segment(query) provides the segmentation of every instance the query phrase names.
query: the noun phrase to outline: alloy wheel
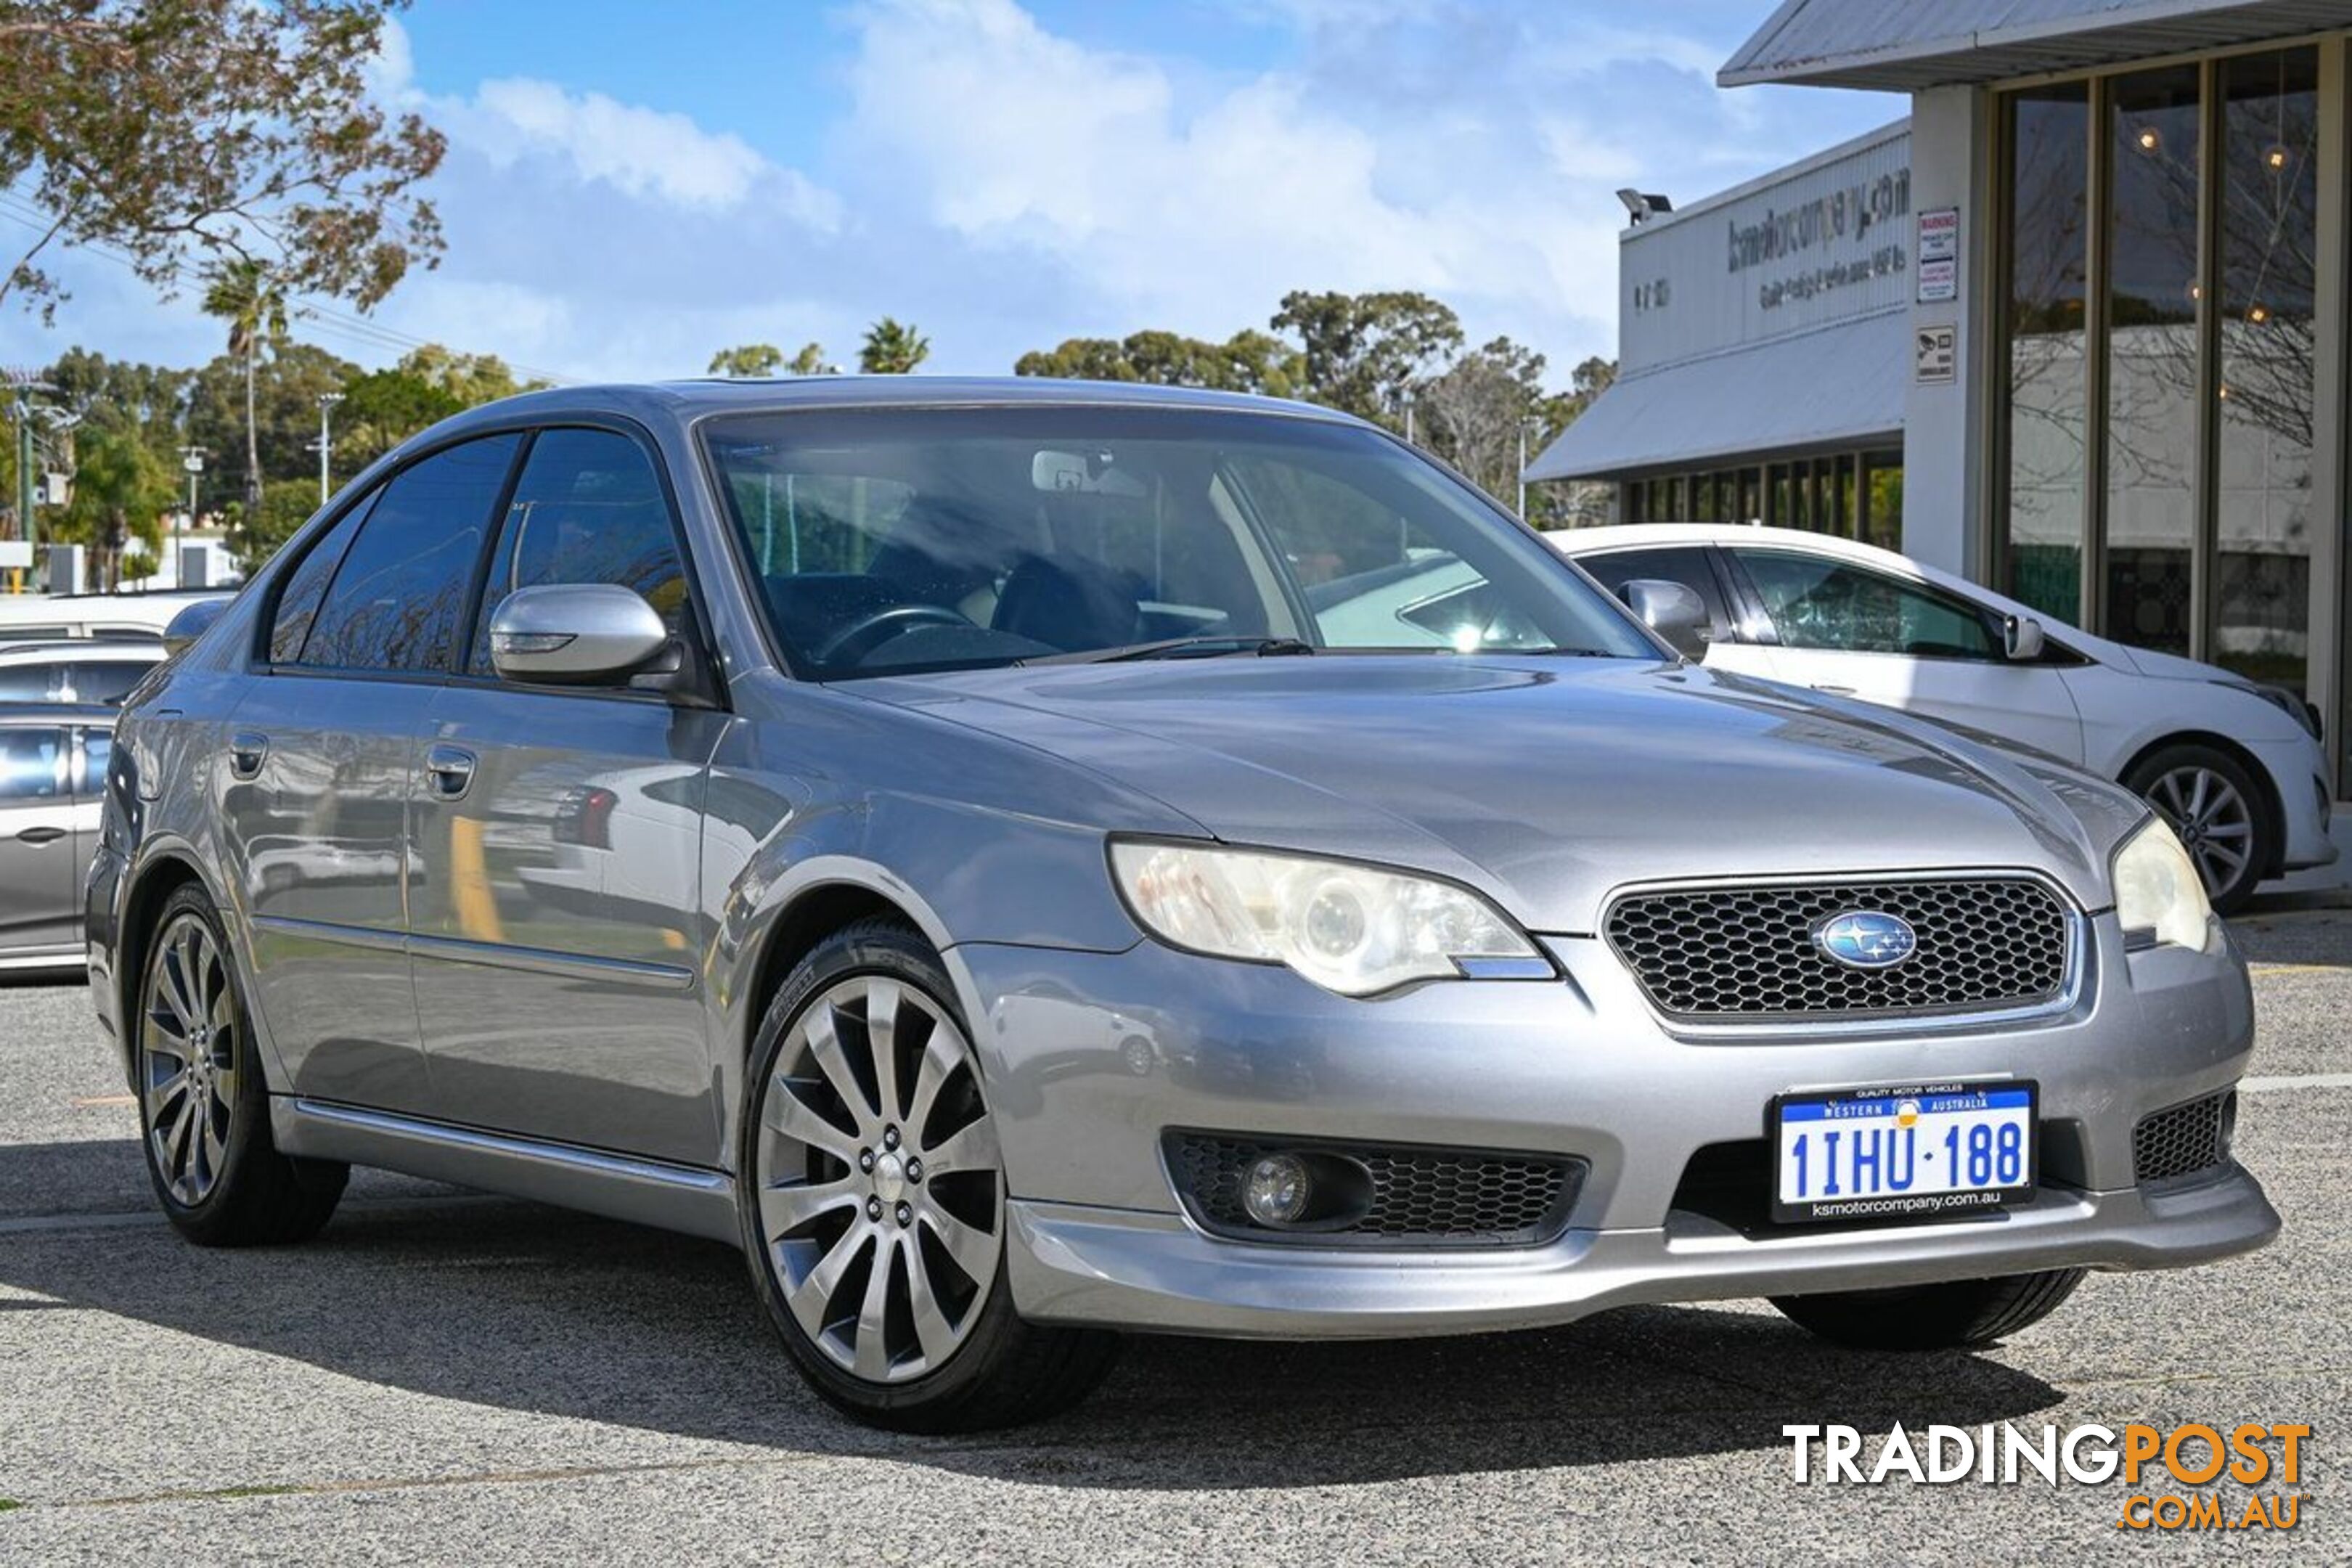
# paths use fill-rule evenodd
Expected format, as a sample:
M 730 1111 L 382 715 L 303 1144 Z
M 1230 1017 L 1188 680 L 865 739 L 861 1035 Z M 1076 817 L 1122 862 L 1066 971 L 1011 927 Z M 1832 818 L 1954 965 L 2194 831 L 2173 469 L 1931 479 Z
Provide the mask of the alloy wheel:
M 2209 895 L 2219 895 L 2234 884 L 2246 869 L 2252 852 L 2254 831 L 2252 810 L 2242 793 L 2226 778 L 2211 769 L 2191 763 L 2161 773 L 2148 785 L 2147 799 L 2176 831 L 2196 865 Z
M 238 1013 L 224 955 L 209 926 L 194 914 L 183 912 L 160 931 L 150 956 L 142 1018 L 142 1110 L 151 1157 L 172 1198 L 192 1207 L 208 1196 L 223 1176 L 238 1088 Z
M 940 1369 L 968 1337 L 987 1300 L 1003 1249 L 1003 1178 L 995 1130 L 981 1095 L 971 1043 L 941 1006 L 919 988 L 889 975 L 865 974 L 836 982 L 795 1017 L 761 1090 L 754 1161 L 760 1232 L 785 1305 L 807 1339 L 840 1368 L 877 1384 L 906 1382 Z

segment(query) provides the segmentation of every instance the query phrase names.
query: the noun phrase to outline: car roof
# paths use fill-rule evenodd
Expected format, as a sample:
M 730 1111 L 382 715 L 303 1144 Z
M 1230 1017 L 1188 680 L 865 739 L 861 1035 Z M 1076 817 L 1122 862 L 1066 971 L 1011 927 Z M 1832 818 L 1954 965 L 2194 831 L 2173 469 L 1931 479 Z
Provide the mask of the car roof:
M 158 662 L 166 656 L 160 639 L 110 638 L 48 638 L 10 642 L 0 637 L 0 660 L 70 658 L 79 661 L 119 659 L 122 661 Z
M 59 725 L 68 724 L 96 725 L 112 728 L 120 717 L 120 709 L 101 704 L 24 702 L 0 703 L 0 727 L 20 727 L 38 724 Z
M 1895 552 L 1832 534 L 1744 523 L 1669 522 L 1619 524 L 1550 531 L 1544 536 L 1560 551 L 1573 555 L 1612 549 L 1700 544 L 1730 544 L 1785 546 L 1924 574 L 1922 564 Z
M 437 437 L 530 418 L 547 418 L 602 411 L 687 420 L 712 414 L 840 408 L 1066 406 L 1133 406 L 1284 416 L 1372 428 L 1367 423 L 1338 410 L 1294 400 L 1186 387 L 1023 376 L 820 375 L 804 377 L 711 378 L 656 383 L 591 384 L 526 393 L 454 416 L 426 434 Z

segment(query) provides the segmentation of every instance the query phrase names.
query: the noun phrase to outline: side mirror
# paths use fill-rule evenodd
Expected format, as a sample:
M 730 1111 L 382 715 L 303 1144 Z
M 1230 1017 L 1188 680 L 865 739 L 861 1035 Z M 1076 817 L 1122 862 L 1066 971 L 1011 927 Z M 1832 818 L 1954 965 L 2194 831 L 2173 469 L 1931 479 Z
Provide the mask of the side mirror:
M 226 598 L 200 600 L 184 607 L 174 615 L 163 632 L 162 639 L 167 658 L 176 657 L 201 637 L 218 619 L 231 601 Z
M 1685 584 L 1666 580 L 1633 579 L 1623 584 L 1618 592 L 1638 619 L 1693 662 L 1703 660 L 1712 622 L 1701 595 Z
M 2005 618 L 2003 629 L 2005 658 L 2013 662 L 2030 662 L 2037 659 L 2043 654 L 2046 637 L 2042 625 L 2032 617 L 2011 615 Z
M 496 671 L 506 679 L 540 684 L 610 684 L 621 682 L 660 655 L 670 643 L 670 632 L 658 613 L 637 593 L 615 584 L 576 584 L 533 586 L 511 593 L 499 605 L 490 620 L 491 656 Z

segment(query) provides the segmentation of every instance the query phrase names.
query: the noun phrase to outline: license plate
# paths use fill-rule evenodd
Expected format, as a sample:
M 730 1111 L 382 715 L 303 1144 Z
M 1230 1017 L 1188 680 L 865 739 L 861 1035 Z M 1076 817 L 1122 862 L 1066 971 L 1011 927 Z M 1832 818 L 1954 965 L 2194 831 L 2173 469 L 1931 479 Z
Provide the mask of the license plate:
M 1940 1216 L 1990 1212 L 2031 1196 L 2036 1181 L 2036 1086 L 2029 1081 L 1950 1083 L 1782 1095 L 1771 1104 L 1772 1143 L 1777 1154 L 1772 1217 L 1780 1223 Z

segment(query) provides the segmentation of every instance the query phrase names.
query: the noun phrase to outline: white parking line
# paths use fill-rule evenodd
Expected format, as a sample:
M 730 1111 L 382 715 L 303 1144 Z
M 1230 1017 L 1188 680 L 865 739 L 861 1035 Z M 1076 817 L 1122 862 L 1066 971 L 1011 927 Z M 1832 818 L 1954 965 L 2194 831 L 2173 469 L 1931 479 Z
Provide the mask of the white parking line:
M 2352 1088 L 2352 1072 L 2284 1076 L 2252 1077 L 2242 1079 L 2237 1087 L 2242 1091 L 2258 1092 L 2294 1089 L 2335 1089 Z

